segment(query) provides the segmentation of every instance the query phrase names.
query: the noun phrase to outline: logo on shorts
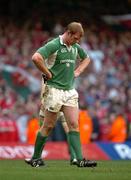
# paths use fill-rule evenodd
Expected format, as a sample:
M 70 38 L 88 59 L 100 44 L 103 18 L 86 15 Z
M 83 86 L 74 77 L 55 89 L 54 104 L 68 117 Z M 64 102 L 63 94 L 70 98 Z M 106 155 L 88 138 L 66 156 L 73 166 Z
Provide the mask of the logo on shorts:
M 54 111 L 54 108 L 53 107 L 49 107 L 48 110 L 50 111 Z

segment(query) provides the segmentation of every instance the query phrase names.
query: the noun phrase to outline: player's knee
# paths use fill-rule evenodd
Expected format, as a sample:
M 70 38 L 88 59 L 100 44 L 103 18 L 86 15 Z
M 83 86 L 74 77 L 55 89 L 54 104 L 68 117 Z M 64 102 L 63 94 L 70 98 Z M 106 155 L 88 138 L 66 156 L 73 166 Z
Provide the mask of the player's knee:
M 41 132 L 44 136 L 48 136 L 50 134 L 54 127 L 53 125 L 43 125 L 41 128 Z
M 53 128 L 53 126 L 49 126 L 45 128 L 48 133 L 49 134 L 50 134 Z
M 69 130 L 78 130 L 79 125 L 78 127 L 78 123 L 75 122 L 71 122 L 69 126 Z

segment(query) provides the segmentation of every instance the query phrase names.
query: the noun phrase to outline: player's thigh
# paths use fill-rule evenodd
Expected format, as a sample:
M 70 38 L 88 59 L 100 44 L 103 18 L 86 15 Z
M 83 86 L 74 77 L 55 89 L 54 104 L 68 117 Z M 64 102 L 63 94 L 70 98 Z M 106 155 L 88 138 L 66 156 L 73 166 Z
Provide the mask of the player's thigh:
M 48 111 L 49 110 L 45 110 L 45 112 L 44 123 L 43 123 L 45 127 L 52 126 L 50 127 L 54 127 L 55 124 L 57 119 L 57 113 Z
M 78 107 L 64 106 L 63 105 L 62 110 L 65 116 L 67 122 L 69 126 L 79 127 L 78 126 L 78 122 L 79 112 Z

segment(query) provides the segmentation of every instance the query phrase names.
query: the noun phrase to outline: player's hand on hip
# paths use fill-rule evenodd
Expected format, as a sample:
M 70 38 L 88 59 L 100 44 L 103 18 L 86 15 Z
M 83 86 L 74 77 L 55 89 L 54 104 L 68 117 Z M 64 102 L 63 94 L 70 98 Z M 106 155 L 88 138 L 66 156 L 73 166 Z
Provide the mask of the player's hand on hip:
M 47 79 L 51 79 L 52 77 L 52 73 L 49 71 L 47 75 L 46 73 Z

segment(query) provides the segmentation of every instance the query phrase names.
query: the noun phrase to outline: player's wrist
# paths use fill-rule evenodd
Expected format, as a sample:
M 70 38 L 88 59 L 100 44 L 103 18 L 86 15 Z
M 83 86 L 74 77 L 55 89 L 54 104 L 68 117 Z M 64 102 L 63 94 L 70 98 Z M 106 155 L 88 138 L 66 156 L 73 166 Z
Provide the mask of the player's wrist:
M 82 72 L 82 70 L 81 69 L 77 69 L 77 73 L 80 75 Z

